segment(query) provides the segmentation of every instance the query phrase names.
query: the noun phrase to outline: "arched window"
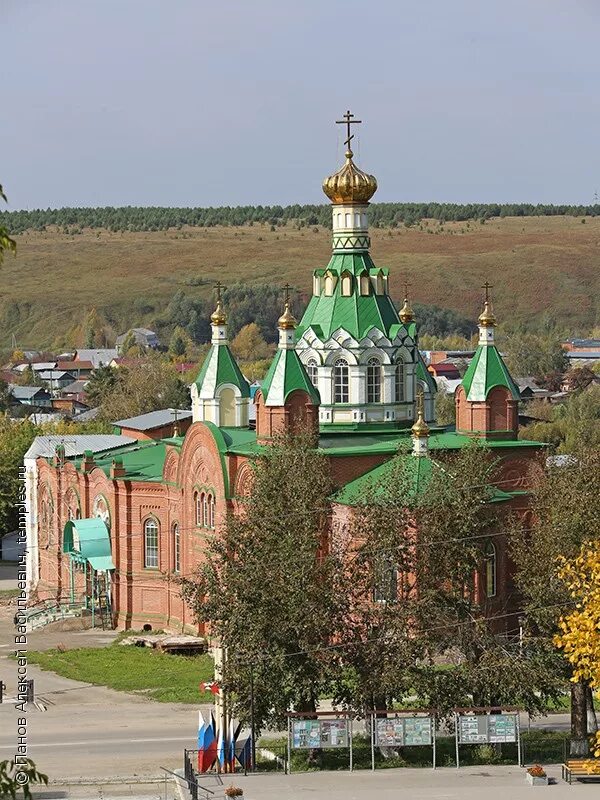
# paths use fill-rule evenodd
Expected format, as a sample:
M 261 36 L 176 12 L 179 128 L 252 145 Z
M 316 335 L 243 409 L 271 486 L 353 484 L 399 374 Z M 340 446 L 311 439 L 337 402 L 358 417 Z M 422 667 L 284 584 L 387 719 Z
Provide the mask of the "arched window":
M 338 359 L 334 365 L 334 403 L 349 403 L 349 377 L 348 362 L 344 359 Z
M 381 403 L 381 364 L 377 358 L 370 358 L 367 364 L 367 403 Z
M 318 367 L 316 359 L 311 359 L 307 362 L 306 369 L 307 373 L 310 380 L 314 387 L 318 385 Z
M 350 272 L 343 272 L 341 276 L 341 296 L 348 297 L 352 295 L 352 276 Z
M 210 527 L 209 522 L 209 507 L 210 495 L 202 493 L 203 500 L 202 519 L 202 523 L 204 527 Z
M 157 520 L 152 518 L 148 518 L 144 524 L 144 566 L 147 568 L 159 568 L 159 543 L 158 536 L 159 532 Z
M 334 292 L 336 281 L 336 277 L 332 272 L 327 272 L 325 276 L 325 296 L 332 296 Z
M 373 601 L 381 603 L 395 602 L 398 598 L 398 574 L 394 564 L 389 557 L 380 557 L 375 560 L 374 568 Z
M 497 588 L 497 556 L 496 549 L 493 543 L 488 541 L 485 546 L 484 553 L 485 585 L 486 597 L 491 598 L 496 596 Z
M 403 402 L 405 398 L 404 387 L 404 366 L 401 362 L 396 367 L 394 376 L 395 384 L 395 402 Z
M 181 547 L 179 526 L 178 523 L 173 523 L 172 534 L 173 539 L 172 543 L 173 555 L 173 571 L 178 574 L 181 570 Z
M 207 527 L 214 529 L 215 527 L 215 500 L 214 495 L 210 494 L 207 496 L 208 500 L 208 523 Z
M 196 492 L 195 495 L 195 524 L 200 527 L 203 523 L 203 510 L 204 494 Z
M 367 272 L 363 272 L 360 276 L 360 292 L 361 296 L 369 296 L 371 292 L 371 284 L 369 276 Z

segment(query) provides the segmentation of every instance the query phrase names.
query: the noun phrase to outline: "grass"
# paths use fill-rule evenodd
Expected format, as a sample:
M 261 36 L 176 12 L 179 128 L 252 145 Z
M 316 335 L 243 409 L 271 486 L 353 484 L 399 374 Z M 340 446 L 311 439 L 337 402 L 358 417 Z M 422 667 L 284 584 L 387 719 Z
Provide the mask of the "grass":
M 207 655 L 190 657 L 164 654 L 144 647 L 125 646 L 114 643 L 106 648 L 79 648 L 62 652 L 57 650 L 28 652 L 29 661 L 39 665 L 42 669 L 54 672 L 66 678 L 108 687 L 116 690 L 139 694 L 160 702 L 198 703 L 211 701 L 214 697 L 208 692 L 200 693 L 199 682 L 213 679 L 213 660 Z
M 73 308 L 85 311 L 93 306 L 120 331 L 135 322 L 151 327 L 175 292 L 181 289 L 192 297 L 209 297 L 214 281 L 290 282 L 306 293 L 311 292 L 312 269 L 325 266 L 330 256 L 331 231 L 322 228 L 297 230 L 291 225 L 271 232 L 268 225 L 237 228 L 190 228 L 184 231 L 115 233 L 85 230 L 81 235 L 73 236 L 53 231 L 18 234 L 16 257 L 8 256 L 3 263 L 3 295 L 0 305 L 0 339 L 7 340 L 13 332 L 20 343 L 50 346 L 55 338 L 82 320 L 73 317 Z M 412 301 L 447 307 L 475 319 L 480 308 L 481 285 L 487 277 L 495 283 L 494 298 L 499 318 L 526 321 L 551 309 L 553 317 L 574 331 L 588 329 L 596 322 L 595 298 L 600 294 L 600 272 L 597 267 L 600 218 L 588 218 L 585 225 L 576 217 L 495 218 L 484 225 L 461 222 L 372 230 L 372 256 L 378 265 L 391 268 L 391 295 L 399 301 L 404 279 L 412 284 Z M 136 300 L 154 305 L 154 311 L 136 311 Z
M 20 590 L 17 588 L 13 589 L 8 589 L 0 590 L 0 599 L 7 599 L 18 596 Z
M 522 733 L 523 763 L 558 763 L 563 760 L 565 742 L 568 738 L 568 733 L 534 730 Z M 316 751 L 309 764 L 309 751 L 300 750 L 292 751 L 292 771 L 348 770 L 349 752 L 347 748 Z M 459 752 L 461 766 L 470 766 L 496 764 L 517 764 L 517 748 L 516 744 L 502 745 L 499 753 L 493 745 L 461 746 Z M 426 746 L 399 748 L 399 754 L 385 759 L 376 747 L 375 754 L 375 768 L 382 769 L 404 767 L 432 767 L 432 747 Z M 353 769 L 371 769 L 371 740 L 363 734 L 354 735 L 353 742 Z M 448 736 L 437 737 L 436 744 L 436 765 L 442 767 L 455 767 L 455 738 Z M 282 737 L 262 737 L 258 743 L 258 747 L 270 750 L 283 759 L 286 755 L 286 740 Z M 278 769 L 276 764 L 259 758 L 259 768 L 266 771 Z

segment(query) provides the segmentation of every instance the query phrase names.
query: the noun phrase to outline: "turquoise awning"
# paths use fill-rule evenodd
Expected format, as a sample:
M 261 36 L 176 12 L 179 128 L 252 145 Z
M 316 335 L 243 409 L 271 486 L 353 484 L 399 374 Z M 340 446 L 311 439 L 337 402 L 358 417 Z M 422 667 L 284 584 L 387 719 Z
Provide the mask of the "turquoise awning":
M 115 570 L 111 552 L 110 533 L 104 521 L 98 518 L 88 519 L 72 520 L 66 523 L 64 530 L 63 543 L 63 551 L 79 556 L 87 561 L 95 571 Z

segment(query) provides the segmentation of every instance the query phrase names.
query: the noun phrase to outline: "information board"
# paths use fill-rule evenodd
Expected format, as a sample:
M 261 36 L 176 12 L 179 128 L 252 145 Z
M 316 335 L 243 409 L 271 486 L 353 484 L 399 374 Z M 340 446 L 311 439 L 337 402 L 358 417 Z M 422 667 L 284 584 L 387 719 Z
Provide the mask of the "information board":
M 517 741 L 517 722 L 515 714 L 495 714 L 493 715 L 467 715 L 458 717 L 458 740 L 460 744 L 505 743 Z
M 333 748 L 348 747 L 348 723 L 346 719 L 323 720 L 313 719 L 293 719 L 291 726 L 291 744 L 294 749 Z
M 488 741 L 491 743 L 517 742 L 517 731 L 516 718 L 514 714 L 498 714 L 488 716 Z
M 346 719 L 338 719 L 336 720 L 321 720 L 321 747 L 348 747 L 348 725 Z
M 432 733 L 433 729 L 431 717 L 392 717 L 376 719 L 376 741 L 379 746 L 405 746 L 432 745 Z

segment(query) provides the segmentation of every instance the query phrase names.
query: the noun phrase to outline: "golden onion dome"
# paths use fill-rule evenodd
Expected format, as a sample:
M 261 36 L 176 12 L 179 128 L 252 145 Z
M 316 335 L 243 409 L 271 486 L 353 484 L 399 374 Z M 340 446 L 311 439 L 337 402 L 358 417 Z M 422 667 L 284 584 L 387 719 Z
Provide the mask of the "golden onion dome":
M 413 425 L 411 430 L 413 435 L 417 438 L 424 438 L 428 436 L 430 432 L 430 429 L 425 420 L 423 415 L 423 411 L 419 410 L 418 418 Z
M 283 314 L 279 317 L 278 322 L 278 328 L 284 330 L 289 330 L 297 328 L 297 322 L 290 310 L 290 304 L 286 301 L 284 310 Z
M 353 153 L 350 149 L 345 153 L 346 161 L 340 170 L 323 180 L 323 191 L 333 204 L 344 204 L 367 203 L 377 190 L 377 181 L 375 177 L 360 170 L 353 162 Z
M 225 325 L 227 321 L 227 317 L 222 305 L 220 298 L 217 302 L 217 306 L 215 310 L 211 316 L 211 321 L 213 325 Z
M 399 316 L 403 324 L 406 324 L 414 321 L 415 317 L 413 310 L 410 305 L 406 296 L 404 299 L 404 304 L 399 313 Z
M 485 327 L 494 327 L 496 324 L 496 318 L 493 310 L 491 301 L 489 299 L 485 299 L 484 308 L 478 319 L 480 326 Z

